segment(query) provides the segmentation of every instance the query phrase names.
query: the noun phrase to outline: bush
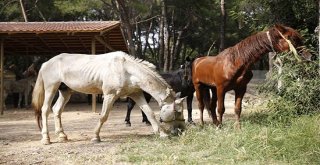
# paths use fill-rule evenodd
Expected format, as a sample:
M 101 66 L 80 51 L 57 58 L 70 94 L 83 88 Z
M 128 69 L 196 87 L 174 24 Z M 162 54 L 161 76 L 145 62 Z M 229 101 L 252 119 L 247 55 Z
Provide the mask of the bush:
M 262 85 L 259 89 L 260 92 L 269 96 L 269 100 L 266 107 L 268 111 L 273 113 L 268 113 L 268 120 L 272 121 L 277 120 L 275 121 L 286 123 L 290 121 L 290 118 L 299 116 L 304 115 L 311 115 L 319 112 L 320 102 L 320 79 L 319 66 L 317 62 L 316 63 L 317 59 L 313 61 L 304 61 L 298 62 L 291 54 L 287 53 L 277 54 L 283 63 L 283 69 L 282 74 L 278 75 L 277 68 L 272 68 L 273 72 L 269 73 L 266 83 Z M 278 80 L 282 80 L 282 85 L 279 91 L 277 85 Z

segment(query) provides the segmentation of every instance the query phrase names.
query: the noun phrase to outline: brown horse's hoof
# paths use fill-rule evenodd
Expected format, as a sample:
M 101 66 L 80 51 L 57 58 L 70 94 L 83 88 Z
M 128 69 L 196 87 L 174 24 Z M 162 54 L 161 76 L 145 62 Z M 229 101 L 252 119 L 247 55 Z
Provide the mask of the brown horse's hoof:
M 92 137 L 91 142 L 96 143 L 100 143 L 101 141 L 100 137 L 96 137 L 94 138 L 93 139 Z
M 237 123 L 234 123 L 234 129 L 237 130 L 241 130 L 241 124 L 239 122 L 235 122 Z
M 221 130 L 222 128 L 222 124 L 218 124 L 216 130 Z

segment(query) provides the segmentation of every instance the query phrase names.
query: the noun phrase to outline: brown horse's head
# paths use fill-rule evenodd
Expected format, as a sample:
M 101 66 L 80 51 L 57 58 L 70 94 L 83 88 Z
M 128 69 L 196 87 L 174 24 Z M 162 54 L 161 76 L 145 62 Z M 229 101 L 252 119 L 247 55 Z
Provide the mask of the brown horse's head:
M 276 52 L 285 52 L 290 50 L 293 48 L 290 48 L 290 43 L 299 53 L 300 51 L 301 56 L 308 60 L 310 60 L 312 55 L 311 54 L 303 45 L 303 39 L 299 33 L 295 30 L 289 27 L 288 27 L 281 25 L 277 24 L 269 30 L 273 40 L 273 46 Z

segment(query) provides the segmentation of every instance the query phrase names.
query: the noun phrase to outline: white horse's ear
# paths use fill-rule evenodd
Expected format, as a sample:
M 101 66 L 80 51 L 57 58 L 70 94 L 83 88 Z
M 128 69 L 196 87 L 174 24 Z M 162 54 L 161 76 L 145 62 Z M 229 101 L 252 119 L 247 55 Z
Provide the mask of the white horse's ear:
M 181 94 L 181 92 L 177 92 L 179 93 L 176 93 L 175 98 L 180 98 Z
M 183 102 L 186 97 L 182 97 L 184 98 L 180 98 L 176 100 L 175 99 L 175 104 L 181 104 Z

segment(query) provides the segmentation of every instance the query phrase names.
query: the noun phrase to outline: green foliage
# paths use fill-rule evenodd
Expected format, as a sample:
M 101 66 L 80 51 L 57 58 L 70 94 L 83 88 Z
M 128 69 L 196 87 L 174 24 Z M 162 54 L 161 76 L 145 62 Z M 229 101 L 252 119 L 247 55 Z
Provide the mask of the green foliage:
M 93 0 L 89 1 L 79 0 L 67 0 L 69 1 L 61 0 L 55 0 L 54 3 L 54 5 L 60 13 L 62 18 L 70 20 L 97 20 L 97 16 L 96 15 L 99 10 L 101 10 L 102 3 L 101 0 Z
M 292 118 L 298 117 L 302 115 L 311 115 L 319 112 L 320 102 L 320 81 L 319 64 L 315 61 L 308 61 L 298 62 L 291 54 L 286 53 L 282 54 L 277 55 L 283 63 L 283 69 L 282 74 L 278 75 L 277 72 L 277 68 L 274 68 L 272 73 L 268 77 L 267 82 L 260 87 L 260 91 L 268 96 L 269 100 L 266 106 L 267 111 L 262 112 L 258 112 L 255 117 L 251 117 L 259 120 L 264 119 L 267 124 L 279 122 L 284 123 L 290 124 L 291 117 Z M 282 86 L 279 91 L 277 88 L 277 83 L 279 80 L 282 81 Z
M 15 1 L 3 0 L 4 1 L 0 1 L 0 21 L 23 21 L 23 19 L 19 4 L 19 3 Z

